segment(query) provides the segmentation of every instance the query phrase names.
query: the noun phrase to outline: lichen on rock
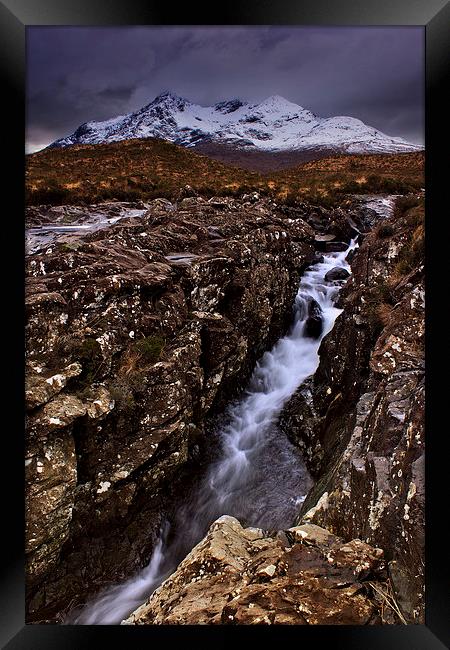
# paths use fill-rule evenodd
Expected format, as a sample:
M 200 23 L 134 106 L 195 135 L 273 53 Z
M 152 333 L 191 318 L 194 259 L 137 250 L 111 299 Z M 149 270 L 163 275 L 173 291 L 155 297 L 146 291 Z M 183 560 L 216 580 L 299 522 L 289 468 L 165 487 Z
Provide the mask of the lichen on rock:
M 286 330 L 301 268 L 313 258 L 313 229 L 300 217 L 288 223 L 270 200 L 257 197 L 253 201 L 223 198 L 208 201 L 192 195 L 175 205 L 160 199 L 150 202 L 138 217 L 125 218 L 105 228 L 45 245 L 27 257 L 26 305 L 27 309 L 27 511 L 28 621 L 48 621 L 86 592 L 137 569 L 150 552 L 160 525 L 163 501 L 171 496 L 202 439 L 204 422 L 243 388 L 258 357 Z M 67 209 L 32 208 L 33 222 L 64 219 Z M 128 206 L 109 203 L 98 208 L 113 217 Z M 39 512 L 44 502 L 45 513 L 39 522 Z
M 130 625 L 204 624 L 241 625 L 281 624 L 290 625 L 368 625 L 381 623 L 381 604 L 377 599 L 376 588 L 382 591 L 386 588 L 386 574 L 382 550 L 368 545 L 356 539 L 346 543 L 326 530 L 315 525 L 303 525 L 269 537 L 262 529 L 244 529 L 234 517 L 223 516 L 212 524 L 206 536 L 181 563 L 173 574 L 134 612 L 123 623 Z
M 424 272 L 423 259 L 417 258 L 417 264 L 412 270 L 400 260 L 409 260 L 411 241 L 422 229 L 423 207 L 417 199 L 416 206 L 408 211 L 395 211 L 384 236 L 380 237 L 377 229 L 367 234 L 352 260 L 352 277 L 341 292 L 339 302 L 343 312 L 335 327 L 322 344 L 320 365 L 313 379 L 293 396 L 281 415 L 281 424 L 287 435 L 301 447 L 309 469 L 318 480 L 304 502 L 298 521 L 318 524 L 347 539 L 357 537 L 385 551 L 395 596 L 408 623 L 424 623 Z

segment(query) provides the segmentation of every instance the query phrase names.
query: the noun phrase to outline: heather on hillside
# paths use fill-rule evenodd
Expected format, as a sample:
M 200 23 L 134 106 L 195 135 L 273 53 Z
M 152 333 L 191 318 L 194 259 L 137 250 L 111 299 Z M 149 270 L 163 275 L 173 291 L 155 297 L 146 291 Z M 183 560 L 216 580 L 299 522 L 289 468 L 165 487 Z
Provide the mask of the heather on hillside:
M 365 193 L 406 193 L 420 189 L 424 182 L 423 176 L 424 154 L 420 152 L 398 154 L 344 155 L 309 162 L 277 172 L 260 173 L 225 164 L 177 145 L 159 139 L 136 139 L 114 143 L 91 145 L 75 145 L 63 148 L 52 148 L 27 156 L 26 175 L 26 198 L 29 205 L 50 204 L 54 205 L 73 204 L 89 204 L 115 199 L 120 201 L 147 200 L 159 197 L 175 200 L 182 188 L 189 184 L 198 194 L 207 197 L 222 195 L 236 196 L 254 190 L 282 201 L 311 200 L 316 203 L 333 204 L 340 202 L 344 194 Z

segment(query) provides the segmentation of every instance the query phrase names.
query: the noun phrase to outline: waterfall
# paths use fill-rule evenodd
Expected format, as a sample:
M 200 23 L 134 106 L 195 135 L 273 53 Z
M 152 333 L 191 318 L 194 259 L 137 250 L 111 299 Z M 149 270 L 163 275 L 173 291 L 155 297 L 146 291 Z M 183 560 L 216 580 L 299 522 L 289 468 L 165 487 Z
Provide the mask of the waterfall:
M 221 446 L 219 456 L 211 465 L 192 493 L 179 508 L 173 522 L 164 526 L 148 566 L 126 582 L 110 589 L 88 604 L 67 622 L 79 624 L 117 624 L 138 607 L 175 569 L 178 564 L 204 536 L 210 524 L 221 515 L 233 515 L 245 525 L 274 530 L 291 525 L 312 483 L 299 452 L 278 429 L 277 420 L 283 406 L 300 385 L 317 370 L 319 362 L 319 348 L 322 339 L 332 328 L 341 310 L 334 306 L 342 281 L 326 282 L 326 273 L 336 267 L 351 271 L 345 257 L 358 245 L 353 239 L 345 251 L 324 254 L 322 261 L 315 264 L 303 274 L 295 300 L 293 323 L 287 335 L 279 339 L 270 351 L 266 352 L 257 363 L 244 395 L 230 406 L 224 416 L 219 438 Z

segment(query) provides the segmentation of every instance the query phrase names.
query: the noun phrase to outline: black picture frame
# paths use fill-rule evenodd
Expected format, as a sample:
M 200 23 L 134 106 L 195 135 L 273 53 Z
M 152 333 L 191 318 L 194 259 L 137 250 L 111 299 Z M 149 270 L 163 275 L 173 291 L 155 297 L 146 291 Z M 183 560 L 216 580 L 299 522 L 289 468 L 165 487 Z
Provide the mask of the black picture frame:
M 238 3 L 223 3 L 215 10 L 190 3 L 178 6 L 146 0 L 78 0 L 74 2 L 59 0 L 3 0 L 0 4 L 0 43 L 4 117 L 1 123 L 4 138 L 3 147 L 6 175 L 3 195 L 5 292 L 4 313 L 8 333 L 3 342 L 4 372 L 7 377 L 7 394 L 3 404 L 3 460 L 2 477 L 6 479 L 2 502 L 4 551 L 1 582 L 0 641 L 7 650 L 31 649 L 108 647 L 115 643 L 140 648 L 149 643 L 187 642 L 229 647 L 238 641 L 279 643 L 289 639 L 295 643 L 353 649 L 416 650 L 445 648 L 450 642 L 448 599 L 446 521 L 448 494 L 446 490 L 446 456 L 442 453 L 440 440 L 447 432 L 439 424 L 439 407 L 444 414 L 446 384 L 431 381 L 432 372 L 427 370 L 426 543 L 426 625 L 365 627 L 329 626 L 284 626 L 275 630 L 272 626 L 255 627 L 199 626 L 83 626 L 25 625 L 24 550 L 24 431 L 23 366 L 24 342 L 23 326 L 24 302 L 24 224 L 25 48 L 25 28 L 34 25 L 217 25 L 419 25 L 424 27 L 426 43 L 426 147 L 427 300 L 427 357 L 438 366 L 444 361 L 433 331 L 438 298 L 436 256 L 440 228 L 429 226 L 431 218 L 439 216 L 439 205 L 444 206 L 446 135 L 446 106 L 443 100 L 445 64 L 448 59 L 450 8 L 446 0 L 381 0 L 363 3 L 352 0 L 311 0 L 299 2 L 292 0 L 242 0 Z M 7 412 L 11 417 L 5 426 Z M 12 253 L 7 262 L 6 252 Z

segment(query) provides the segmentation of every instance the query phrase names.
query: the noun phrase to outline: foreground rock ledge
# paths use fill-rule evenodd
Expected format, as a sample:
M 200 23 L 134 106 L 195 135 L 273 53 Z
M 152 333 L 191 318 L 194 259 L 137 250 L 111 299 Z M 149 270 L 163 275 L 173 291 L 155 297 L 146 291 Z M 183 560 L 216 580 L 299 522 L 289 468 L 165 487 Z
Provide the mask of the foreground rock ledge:
M 127 625 L 166 624 L 325 624 L 367 625 L 399 622 L 386 605 L 387 586 L 383 551 L 356 539 L 346 543 L 323 528 L 308 523 L 268 536 L 263 530 L 255 528 L 243 528 L 237 519 L 223 515 L 210 528 L 206 536 L 181 563 L 176 571 L 153 593 L 151 597 L 122 623 Z

